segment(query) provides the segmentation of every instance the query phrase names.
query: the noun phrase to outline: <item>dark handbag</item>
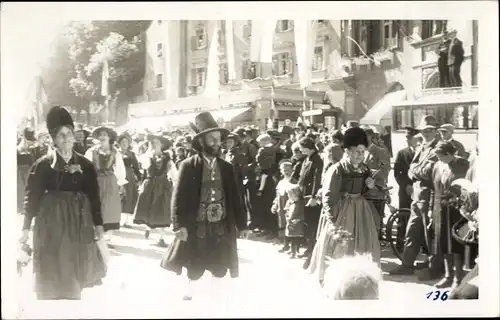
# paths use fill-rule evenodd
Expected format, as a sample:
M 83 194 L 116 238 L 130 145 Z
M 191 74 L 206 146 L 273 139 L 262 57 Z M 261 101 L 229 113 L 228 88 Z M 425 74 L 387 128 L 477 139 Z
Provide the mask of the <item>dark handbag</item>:
M 478 230 L 473 230 L 469 227 L 468 220 L 463 218 L 453 225 L 452 230 L 452 235 L 455 240 L 464 245 L 469 245 L 478 244 Z

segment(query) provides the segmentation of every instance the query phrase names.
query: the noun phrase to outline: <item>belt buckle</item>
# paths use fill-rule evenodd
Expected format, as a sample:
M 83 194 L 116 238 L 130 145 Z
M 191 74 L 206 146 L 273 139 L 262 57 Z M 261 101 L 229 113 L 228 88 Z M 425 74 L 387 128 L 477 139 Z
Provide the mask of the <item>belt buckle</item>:
M 208 222 L 213 223 L 218 222 L 222 220 L 223 212 L 223 208 L 221 204 L 219 203 L 211 203 L 206 206 L 206 214 Z

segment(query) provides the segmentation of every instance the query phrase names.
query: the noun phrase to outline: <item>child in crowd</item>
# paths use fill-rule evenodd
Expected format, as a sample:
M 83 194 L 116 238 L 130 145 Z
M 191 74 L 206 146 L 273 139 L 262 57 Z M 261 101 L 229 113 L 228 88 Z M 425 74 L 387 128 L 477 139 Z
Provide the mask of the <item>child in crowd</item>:
M 291 246 L 291 258 L 295 259 L 299 250 L 300 244 L 303 240 L 304 234 L 304 213 L 305 203 L 300 186 L 296 184 L 290 186 L 287 190 L 288 201 L 285 208 L 286 212 L 286 226 L 285 235 L 289 242 Z
M 288 200 L 287 190 L 292 184 L 296 184 L 297 180 L 293 178 L 293 166 L 291 160 L 282 160 L 279 165 L 281 173 L 283 177 L 278 184 L 276 188 L 276 197 L 273 203 L 272 213 L 278 215 L 278 223 L 279 235 L 280 239 L 283 239 L 284 246 L 278 252 L 286 252 L 290 250 L 290 244 L 287 237 L 285 236 L 286 220 L 286 214 L 285 207 Z
M 270 135 L 266 134 L 262 134 L 256 139 L 260 147 L 257 154 L 256 159 L 258 167 L 260 174 L 260 185 L 258 191 L 258 195 L 262 195 L 266 184 L 267 179 L 273 176 L 273 172 L 274 166 L 276 162 L 276 151 L 272 143 L 272 139 Z

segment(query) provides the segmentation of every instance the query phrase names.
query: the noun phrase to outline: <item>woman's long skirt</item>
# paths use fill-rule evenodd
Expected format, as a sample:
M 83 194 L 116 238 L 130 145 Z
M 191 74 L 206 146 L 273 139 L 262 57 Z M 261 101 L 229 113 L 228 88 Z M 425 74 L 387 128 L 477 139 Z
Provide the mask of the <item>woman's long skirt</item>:
M 101 206 L 103 218 L 103 226 L 105 231 L 112 230 L 117 230 L 120 228 L 121 214 L 121 199 L 120 194 L 119 187 L 117 183 L 117 179 L 113 172 L 107 173 L 99 173 L 98 176 L 99 191 L 100 191 Z
M 274 200 L 276 196 L 276 186 L 274 181 L 271 175 L 269 175 L 266 180 L 262 194 L 259 198 L 257 195 L 257 212 L 254 212 L 259 218 L 257 222 L 258 228 L 267 231 L 272 232 L 277 231 L 278 227 L 278 219 L 276 215 L 272 214 L 271 210 Z
M 24 203 L 24 199 L 26 182 L 28 175 L 29 175 L 30 165 L 20 165 L 18 166 L 17 167 L 17 207 L 18 213 L 23 213 L 24 209 L 23 207 Z
M 432 253 L 436 255 L 449 254 L 459 254 L 463 256 L 465 252 L 465 246 L 454 239 L 451 234 L 452 232 L 452 228 L 462 217 L 459 211 L 453 207 L 441 206 L 441 210 L 433 213 L 433 226 L 434 236 L 432 242 Z
M 125 191 L 124 195 L 122 197 L 122 213 L 133 214 L 138 198 L 138 187 L 133 167 L 126 167 L 126 178 L 128 182 L 124 187 Z
M 372 206 L 360 195 L 347 195 L 341 198 L 333 210 L 337 212 L 337 219 L 333 225 L 324 215 L 321 219 L 319 228 L 317 241 L 312 254 L 312 259 L 308 271 L 319 280 L 323 280 L 324 275 L 327 265 L 327 258 L 338 259 L 347 255 L 362 254 L 370 254 L 375 262 L 380 263 L 381 253 L 377 230 L 374 218 Z M 336 229 L 341 229 L 350 233 L 352 238 L 345 241 L 339 241 L 335 235 Z
M 35 222 L 33 242 L 33 268 L 35 276 L 35 289 L 38 299 L 44 300 L 61 299 L 80 299 L 83 288 L 101 284 L 101 280 L 105 277 L 107 269 L 94 238 L 94 227 L 90 207 L 90 202 L 87 196 L 82 193 L 63 191 L 54 191 L 46 194 L 42 200 L 39 212 Z
M 151 228 L 160 228 L 169 227 L 171 223 L 171 208 L 170 208 L 172 192 L 172 183 L 167 177 L 161 176 L 156 176 L 158 177 L 147 178 L 144 182 L 138 197 L 138 201 L 135 209 L 134 218 L 134 224 L 143 224 Z

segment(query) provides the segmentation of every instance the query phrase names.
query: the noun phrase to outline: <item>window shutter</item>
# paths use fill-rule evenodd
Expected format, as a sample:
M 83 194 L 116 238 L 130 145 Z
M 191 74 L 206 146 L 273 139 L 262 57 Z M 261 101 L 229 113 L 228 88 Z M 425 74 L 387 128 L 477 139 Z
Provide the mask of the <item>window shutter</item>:
M 192 51 L 197 50 L 198 46 L 197 42 L 197 38 L 196 36 L 192 36 L 191 39 L 191 47 Z
M 289 57 L 287 61 L 288 61 L 288 67 L 287 65 L 288 72 L 291 76 L 294 72 L 294 61 L 292 57 Z

